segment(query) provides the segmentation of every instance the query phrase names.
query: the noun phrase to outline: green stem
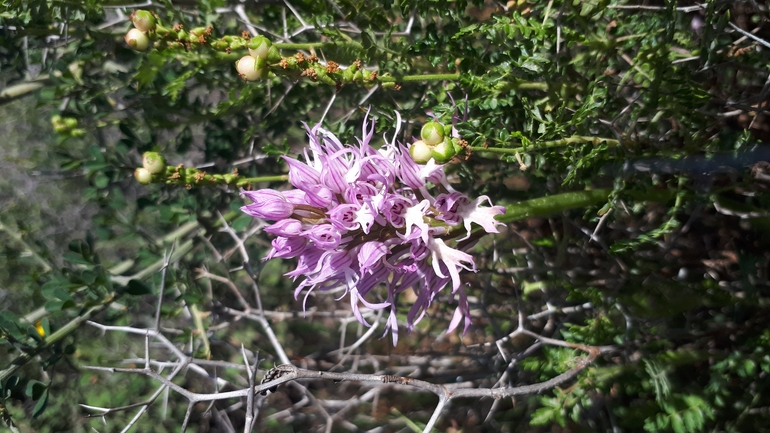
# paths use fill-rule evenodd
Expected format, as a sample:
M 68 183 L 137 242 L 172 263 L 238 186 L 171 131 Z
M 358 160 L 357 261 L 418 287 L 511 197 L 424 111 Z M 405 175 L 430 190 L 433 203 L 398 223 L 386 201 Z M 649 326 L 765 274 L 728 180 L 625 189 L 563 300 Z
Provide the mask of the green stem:
M 23 353 L 15 358 L 7 367 L 0 371 L 0 382 L 3 382 L 20 368 L 40 353 L 57 343 L 77 329 L 78 327 L 94 315 L 104 309 L 116 299 L 113 297 L 109 297 L 100 304 L 92 307 L 66 324 L 48 337 L 39 345 L 32 350 Z
M 498 221 L 507 223 L 528 218 L 535 217 L 544 216 L 574 208 L 584 207 L 599 203 L 606 200 L 613 191 L 611 188 L 599 189 L 564 193 L 551 196 L 537 198 L 524 201 L 507 206 L 505 214 L 495 217 Z
M 510 83 L 510 88 L 518 90 L 535 90 L 548 91 L 548 83 L 542 82 L 527 82 L 521 81 L 519 82 L 514 82 Z
M 386 76 L 378 76 L 377 80 L 383 83 L 393 82 L 397 83 L 412 82 L 439 81 L 452 80 L 456 80 L 460 78 L 460 75 L 456 73 L 449 73 L 445 74 L 436 74 L 414 75 L 409 75 L 400 77 Z
M 27 251 L 38 263 L 43 269 L 43 272 L 47 272 L 51 271 L 51 267 L 49 263 L 38 254 L 35 251 L 32 247 L 23 240 L 22 236 L 0 222 L 0 231 L 4 231 L 15 241 L 27 250 Z
M 525 147 L 505 148 L 474 146 L 470 148 L 473 152 L 482 152 L 498 154 L 515 154 L 521 152 L 548 148 L 565 146 L 571 144 L 577 144 L 590 143 L 596 145 L 604 142 L 611 146 L 616 146 L 620 143 L 618 140 L 601 137 L 581 136 L 572 136 L 560 140 L 544 141 L 535 142 L 531 145 Z
M 364 50 L 361 44 L 354 41 L 348 42 L 328 42 L 306 43 L 274 43 L 272 45 L 279 49 L 301 50 L 302 49 L 325 49 L 343 47 L 348 47 L 357 50 Z
M 20 98 L 52 83 L 47 73 L 37 78 L 29 81 L 9 86 L 0 91 L 0 105 L 10 102 L 16 99 Z
M 289 178 L 288 175 L 276 175 L 272 176 L 265 176 L 259 177 L 238 179 L 236 183 L 237 186 L 244 186 L 252 183 L 267 182 L 288 181 Z
M 507 223 L 533 217 L 545 216 L 574 208 L 580 208 L 598 204 L 607 201 L 614 190 L 610 188 L 570 192 L 527 200 L 506 206 L 506 214 L 496 216 L 497 221 Z M 651 191 L 630 191 L 624 192 L 636 200 L 647 201 L 666 202 L 676 195 L 676 191 L 664 190 L 653 190 Z
M 204 349 L 204 353 L 205 359 L 211 359 L 211 351 L 210 342 L 207 336 L 206 329 L 203 320 L 204 314 L 198 309 L 196 304 L 192 304 L 190 308 L 196 330 L 203 341 Z

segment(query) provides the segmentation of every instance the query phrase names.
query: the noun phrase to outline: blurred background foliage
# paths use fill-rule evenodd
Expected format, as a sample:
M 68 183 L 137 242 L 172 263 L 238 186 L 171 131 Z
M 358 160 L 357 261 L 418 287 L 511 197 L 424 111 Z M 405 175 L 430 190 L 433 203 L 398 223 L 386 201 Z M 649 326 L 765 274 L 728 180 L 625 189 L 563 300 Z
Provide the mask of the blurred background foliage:
M 240 344 L 259 354 L 262 367 L 271 368 L 278 359 L 261 327 L 232 313 L 239 301 L 225 282 L 200 277 L 203 271 L 223 277 L 247 294 L 253 285 L 237 245 L 224 223 L 240 236 L 253 266 L 259 268 L 262 303 L 285 350 L 294 364 L 315 368 L 405 374 L 436 382 L 492 387 L 505 371 L 508 386 L 544 381 L 572 367 L 576 352 L 520 339 L 494 344 L 517 327 L 517 313 L 528 317 L 527 326 L 541 334 L 577 343 L 616 347 L 568 386 L 518 401 L 459 401 L 440 419 L 440 431 L 767 431 L 769 411 L 770 335 L 769 327 L 770 155 L 768 148 L 768 7 L 764 1 L 479 1 L 411 0 L 375 2 L 351 0 L 307 1 L 154 0 L 138 4 L 116 1 L 7 0 L 0 7 L 0 240 L 0 368 L 0 415 L 21 431 L 121 431 L 135 412 L 119 412 L 100 419 L 78 404 L 112 407 L 141 402 L 158 386 L 145 378 L 81 370 L 84 365 L 125 365 L 143 354 L 143 340 L 134 336 L 101 332 L 83 323 L 85 318 L 112 325 L 153 327 L 158 291 L 164 288 L 160 329 L 190 356 L 240 363 Z M 513 222 L 503 234 L 483 239 L 473 251 L 480 272 L 463 276 L 470 285 L 474 327 L 465 335 L 443 334 L 454 306 L 441 305 L 395 348 L 385 339 L 369 339 L 345 359 L 337 348 L 352 344 L 364 331 L 331 296 L 311 296 L 309 318 L 280 312 L 298 312 L 286 261 L 260 262 L 270 245 L 257 222 L 236 212 L 243 203 L 235 187 L 140 186 L 132 177 L 144 151 L 160 150 L 171 164 L 251 177 L 283 174 L 288 170 L 278 155 L 299 153 L 307 141 L 302 123 L 319 123 L 352 143 L 368 109 L 377 122 L 377 136 L 393 133 L 396 109 L 407 122 L 399 140 L 408 143 L 432 114 L 446 120 L 467 106 L 468 119 L 455 125 L 474 150 L 468 161 L 454 161 L 447 169 L 457 189 L 514 208 L 519 201 L 590 189 L 610 188 L 608 199 Z M 276 43 L 333 43 L 321 49 L 299 49 L 347 65 L 360 58 L 366 68 L 395 76 L 460 73 L 456 80 L 402 82 L 399 89 L 330 86 L 305 79 L 296 82 L 275 77 L 248 84 L 238 77 L 233 64 L 245 51 L 216 55 L 208 49 L 133 51 L 122 39 L 131 26 L 128 16 L 138 8 L 152 10 L 167 24 L 213 27 L 214 37 L 260 33 Z M 418 393 L 388 388 L 374 402 L 359 402 L 334 423 L 334 431 L 411 431 L 428 421 L 435 400 Z M 267 431 L 317 430 L 325 418 L 292 387 L 270 395 L 260 410 L 260 427 Z M 242 430 L 243 410 L 236 403 L 194 407 L 192 425 L 198 431 Z M 184 416 L 184 400 L 173 394 L 158 402 L 132 427 L 137 431 L 177 431 Z M 339 401 L 362 394 L 361 388 L 311 382 L 308 386 L 320 401 Z M 213 383 L 187 374 L 176 382 L 202 392 L 213 392 Z M 224 368 L 212 373 L 243 387 L 242 371 Z M 162 258 L 173 249 L 176 253 L 161 285 Z M 281 188 L 281 181 L 252 186 Z

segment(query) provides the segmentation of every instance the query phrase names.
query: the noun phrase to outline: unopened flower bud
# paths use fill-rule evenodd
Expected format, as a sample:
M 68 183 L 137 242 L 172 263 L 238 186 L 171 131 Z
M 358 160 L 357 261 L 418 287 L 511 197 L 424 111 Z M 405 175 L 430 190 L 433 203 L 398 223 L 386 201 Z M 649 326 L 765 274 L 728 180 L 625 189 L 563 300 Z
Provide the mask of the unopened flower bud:
M 150 12 L 145 10 L 136 10 L 130 17 L 136 29 L 142 32 L 150 32 L 155 30 L 156 24 L 156 19 L 154 15 Z
M 145 51 L 148 49 L 150 41 L 147 35 L 143 32 L 136 28 L 128 31 L 128 32 L 125 36 L 125 40 L 128 45 L 134 49 L 138 51 Z
M 241 194 L 249 198 L 253 203 L 242 207 L 241 210 L 250 215 L 255 217 L 278 221 L 290 217 L 294 211 L 294 205 L 287 200 L 280 192 L 274 190 L 267 189 L 256 191 L 242 191 Z
M 258 63 L 257 58 L 247 55 L 236 62 L 236 70 L 243 79 L 247 81 L 255 81 L 264 77 L 266 70 L 264 68 L 258 68 Z M 261 62 L 264 63 L 264 59 L 259 58 L 263 61 Z
M 153 174 L 158 174 L 164 172 L 166 168 L 166 162 L 163 156 L 156 152 L 145 152 L 143 156 L 143 167 L 148 171 Z
M 144 168 L 137 168 L 134 173 L 134 175 L 137 181 L 142 184 L 148 184 L 152 182 L 152 174 L 151 172 Z
M 423 140 L 418 140 L 412 144 L 409 150 L 410 155 L 415 162 L 419 164 L 424 164 L 428 162 L 431 158 L 432 149 Z
M 272 44 L 266 37 L 262 36 L 257 36 L 250 39 L 248 45 L 248 49 L 251 56 L 257 58 L 267 59 L 270 48 Z
M 422 127 L 421 132 L 421 137 L 424 142 L 430 146 L 436 146 L 444 140 L 444 126 L 440 123 L 436 121 L 432 121 L 427 123 Z

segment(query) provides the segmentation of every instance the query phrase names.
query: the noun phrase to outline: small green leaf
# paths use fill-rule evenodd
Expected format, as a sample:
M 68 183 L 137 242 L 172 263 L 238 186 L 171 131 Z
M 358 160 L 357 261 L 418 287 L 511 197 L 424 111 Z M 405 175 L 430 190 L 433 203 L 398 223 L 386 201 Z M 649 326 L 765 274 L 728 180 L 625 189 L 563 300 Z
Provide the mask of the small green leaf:
M 44 412 L 47 406 L 48 398 L 49 394 L 48 389 L 45 389 L 42 396 L 37 402 L 33 410 L 33 418 L 36 418 Z
M 135 279 L 131 279 L 128 283 L 125 290 L 128 294 L 136 296 L 140 296 L 148 294 L 152 294 L 152 291 L 150 287 L 144 283 Z
M 13 375 L 7 379 L 5 385 L 1 386 L 2 393 L 0 393 L 0 399 L 5 399 L 10 398 L 12 391 L 18 386 L 19 382 L 19 376 Z
M 50 325 L 49 321 L 47 317 L 43 317 L 40 322 L 40 326 L 41 325 L 44 332 L 44 336 L 49 336 L 51 333 Z
M 681 415 L 678 413 L 673 413 L 675 414 L 671 414 L 671 426 L 675 433 L 685 433 L 686 431 Z
M 74 301 L 70 300 L 52 300 L 45 303 L 44 309 L 49 312 L 54 312 L 63 310 L 74 307 L 75 305 Z
M 94 185 L 98 188 L 104 188 L 108 186 L 109 184 L 109 178 L 105 175 L 101 173 L 94 178 Z
M 41 382 L 34 380 L 30 380 L 27 384 L 25 395 L 26 395 L 34 400 L 38 400 L 43 394 L 47 390 L 47 385 Z
M 91 265 L 91 261 L 85 258 L 80 254 L 69 252 L 62 254 L 62 256 L 64 259 L 74 264 Z

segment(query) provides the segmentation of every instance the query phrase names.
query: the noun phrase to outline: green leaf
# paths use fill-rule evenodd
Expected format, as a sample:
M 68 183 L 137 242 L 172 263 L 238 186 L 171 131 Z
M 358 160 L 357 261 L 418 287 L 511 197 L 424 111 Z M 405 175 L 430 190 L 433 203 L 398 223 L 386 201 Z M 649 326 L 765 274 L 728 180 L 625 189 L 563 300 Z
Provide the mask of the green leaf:
M 6 381 L 4 385 L 0 388 L 2 392 L 0 395 L 0 399 L 6 398 L 10 397 L 12 392 L 18 385 L 20 381 L 19 377 L 15 375 L 11 375 Z
M 151 288 L 140 280 L 133 279 L 128 282 L 125 290 L 128 294 L 136 296 L 140 296 L 149 294 L 153 294 Z
M 34 380 L 30 380 L 27 385 L 25 392 L 25 396 L 26 395 L 34 400 L 38 400 L 44 393 L 47 389 L 47 385 L 41 382 Z
M 0 311 L 0 329 L 3 329 L 16 339 L 20 340 L 24 338 L 24 336 L 20 328 L 20 323 L 18 319 L 14 314 L 9 311 Z
M 140 89 L 153 82 L 163 66 L 168 61 L 160 51 L 151 51 L 143 60 L 143 61 L 139 67 L 137 73 L 134 77 Z
M 43 329 L 45 337 L 51 335 L 50 323 L 47 317 L 43 317 L 40 321 L 40 323 Z
M 673 430 L 677 433 L 685 433 L 686 431 L 684 423 L 680 414 L 678 413 L 673 413 L 675 414 L 671 414 L 671 426 Z
M 74 301 L 70 300 L 52 300 L 45 303 L 44 309 L 49 312 L 54 312 L 63 310 L 74 307 L 75 305 Z
M 86 265 L 90 265 L 93 263 L 89 260 L 83 257 L 83 255 L 70 252 L 62 254 L 62 258 L 74 264 Z
M 101 173 L 99 173 L 94 179 L 94 184 L 96 187 L 101 189 L 107 187 L 109 184 L 109 178 L 105 175 Z
M 47 406 L 49 393 L 48 389 L 46 388 L 41 397 L 37 402 L 33 410 L 33 418 L 36 418 L 44 412 Z

